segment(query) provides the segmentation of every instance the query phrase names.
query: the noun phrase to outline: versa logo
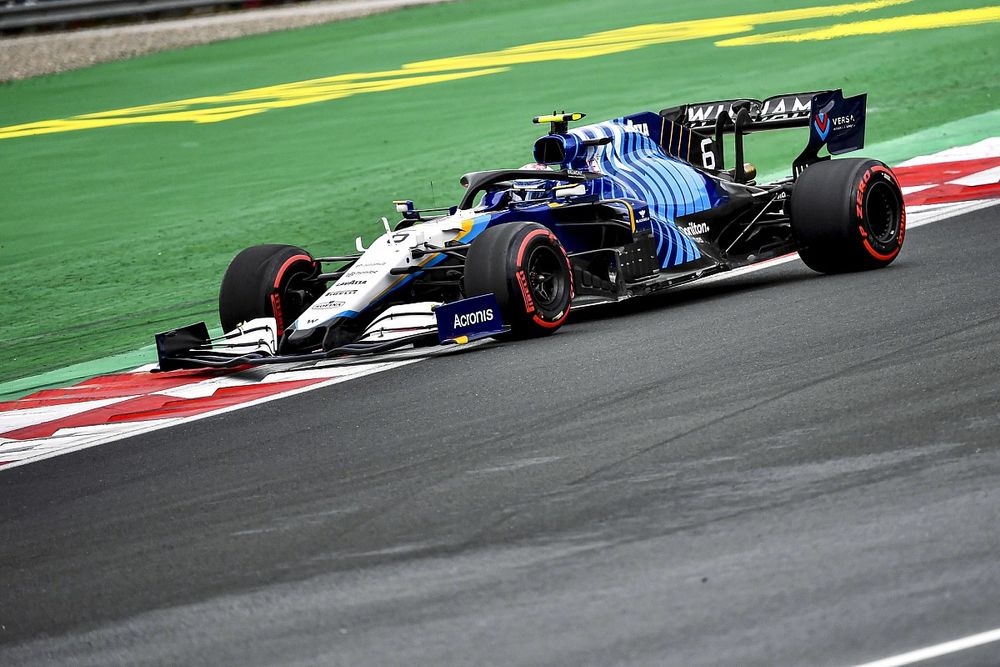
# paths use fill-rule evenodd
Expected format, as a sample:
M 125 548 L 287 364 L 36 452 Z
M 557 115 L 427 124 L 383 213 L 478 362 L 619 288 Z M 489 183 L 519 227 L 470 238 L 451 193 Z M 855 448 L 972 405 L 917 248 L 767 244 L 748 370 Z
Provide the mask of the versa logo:
M 825 113 L 821 112 L 816 114 L 814 121 L 814 126 L 820 138 L 825 141 L 826 140 L 830 130 L 830 118 Z
M 835 117 L 831 119 L 831 122 L 834 127 L 853 127 L 857 122 L 854 115 L 850 113 L 850 115 Z

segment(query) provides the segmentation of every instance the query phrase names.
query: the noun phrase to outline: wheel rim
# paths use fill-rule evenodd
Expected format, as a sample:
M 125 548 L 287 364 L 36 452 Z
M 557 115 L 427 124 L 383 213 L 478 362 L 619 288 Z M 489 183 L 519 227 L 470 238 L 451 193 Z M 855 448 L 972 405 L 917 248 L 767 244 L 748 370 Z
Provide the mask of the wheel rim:
M 305 306 L 312 295 L 305 285 L 306 280 L 311 274 L 311 272 L 305 271 L 296 271 L 288 276 L 281 290 L 281 298 L 283 307 L 287 307 L 291 310 L 300 313 L 305 310 Z
M 553 247 L 547 244 L 537 246 L 530 252 L 526 266 L 526 273 L 529 289 L 537 307 L 547 310 L 561 308 L 564 302 L 567 288 L 565 278 L 566 267 L 565 261 Z
M 869 235 L 874 242 L 883 246 L 889 245 L 893 242 L 899 231 L 901 218 L 901 203 L 896 191 L 888 182 L 875 182 L 869 189 L 866 199 L 865 220 Z

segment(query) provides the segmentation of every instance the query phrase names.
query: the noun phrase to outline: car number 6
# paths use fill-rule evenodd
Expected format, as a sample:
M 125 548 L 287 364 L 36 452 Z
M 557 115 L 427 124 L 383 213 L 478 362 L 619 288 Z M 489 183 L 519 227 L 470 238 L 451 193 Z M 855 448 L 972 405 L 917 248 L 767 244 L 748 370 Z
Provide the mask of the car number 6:
M 703 165 L 705 168 L 710 170 L 715 169 L 715 158 L 714 151 L 712 147 L 712 139 L 708 138 L 704 138 L 700 145 L 702 152 L 702 157 Z

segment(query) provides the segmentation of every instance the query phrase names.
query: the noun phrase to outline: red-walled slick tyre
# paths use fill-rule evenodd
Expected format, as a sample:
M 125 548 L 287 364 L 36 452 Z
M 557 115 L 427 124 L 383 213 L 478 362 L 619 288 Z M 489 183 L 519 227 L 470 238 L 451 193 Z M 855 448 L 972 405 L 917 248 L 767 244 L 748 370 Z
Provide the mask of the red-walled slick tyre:
M 553 233 L 545 227 L 535 223 L 511 222 L 486 229 L 472 244 L 467 255 L 464 278 L 464 294 L 469 297 L 490 293 L 495 294 L 505 323 L 511 326 L 511 334 L 516 337 L 544 336 L 553 333 L 567 320 L 573 297 L 572 272 L 567 254 Z
M 318 295 L 314 293 L 317 286 L 307 284 L 309 278 L 316 274 L 316 263 L 308 252 L 298 247 L 276 244 L 265 244 L 248 248 L 236 255 L 225 272 L 219 292 L 219 310 L 221 323 L 224 331 L 231 331 L 244 322 L 260 317 L 275 317 L 279 338 L 285 328 L 295 320 Z
M 904 240 L 906 218 L 901 190 L 892 171 L 883 162 L 861 158 L 823 161 L 809 166 L 797 179 L 792 193 L 790 214 L 793 232 L 798 243 L 800 257 L 810 268 L 823 273 L 835 273 L 880 268 L 888 265 L 898 256 Z

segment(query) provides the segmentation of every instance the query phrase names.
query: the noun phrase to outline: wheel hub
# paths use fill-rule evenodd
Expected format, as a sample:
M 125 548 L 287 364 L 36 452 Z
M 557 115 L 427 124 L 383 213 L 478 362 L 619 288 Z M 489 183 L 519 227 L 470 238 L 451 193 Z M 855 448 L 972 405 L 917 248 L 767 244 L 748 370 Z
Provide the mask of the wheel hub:
M 526 272 L 529 288 L 533 297 L 540 306 L 545 307 L 554 305 L 560 299 L 560 292 L 557 278 L 560 268 L 559 257 L 553 249 L 547 246 L 537 246 L 531 253 L 528 259 Z
M 866 200 L 866 224 L 870 236 L 874 242 L 883 245 L 889 245 L 898 233 L 901 219 L 900 203 L 894 189 L 888 183 L 876 182 L 869 189 Z

